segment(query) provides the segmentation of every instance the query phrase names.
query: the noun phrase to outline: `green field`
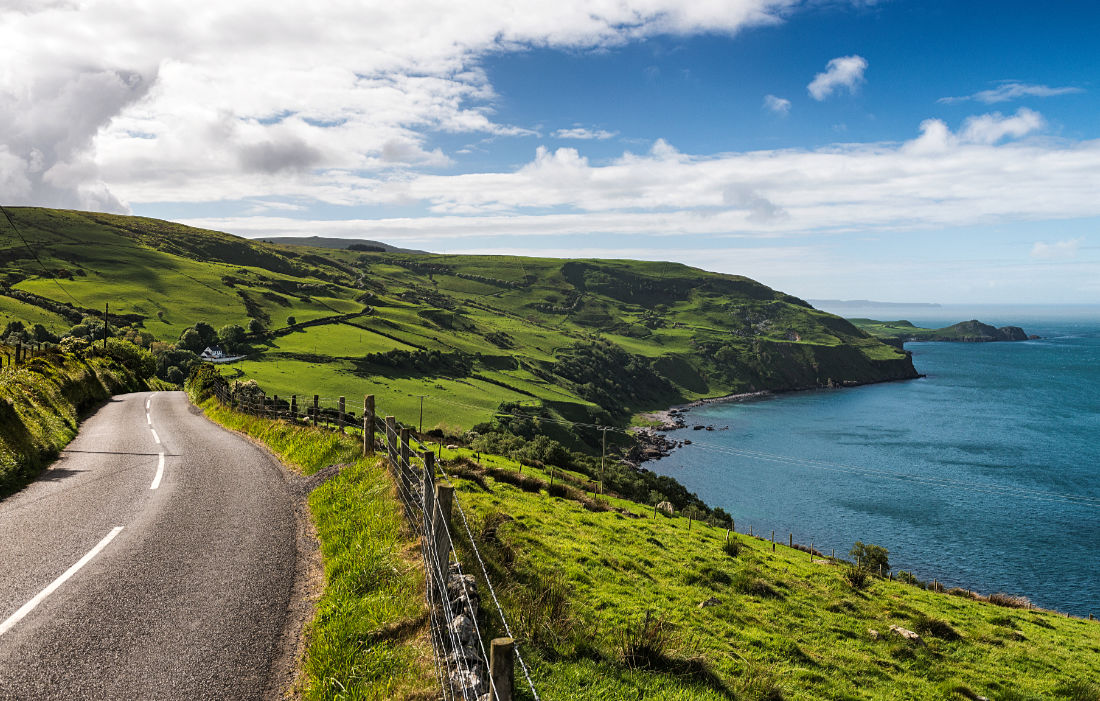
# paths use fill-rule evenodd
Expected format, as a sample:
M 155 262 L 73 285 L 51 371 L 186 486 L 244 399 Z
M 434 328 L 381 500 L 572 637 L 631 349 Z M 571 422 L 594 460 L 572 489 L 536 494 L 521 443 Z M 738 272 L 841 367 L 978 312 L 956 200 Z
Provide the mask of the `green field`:
M 596 403 L 618 424 L 628 423 L 630 414 L 704 397 L 761 389 L 792 389 L 913 377 L 909 357 L 835 317 L 743 277 L 712 273 L 673 263 L 359 252 L 336 249 L 270 245 L 151 219 L 33 208 L 12 208 L 13 219 L 39 260 L 9 231 L 0 241 L 0 318 L 39 323 L 59 334 L 82 315 L 98 315 L 109 302 L 113 325 L 137 327 L 170 344 L 199 320 L 214 326 L 260 324 L 269 332 L 250 339 L 252 351 L 247 360 L 222 367 L 233 380 L 255 379 L 269 394 L 356 398 L 371 392 L 394 411 L 406 412 L 425 396 L 425 424 L 467 428 L 490 417 L 503 401 L 543 406 L 556 416 L 583 415 Z M 585 354 L 599 340 L 618 350 L 599 361 Z M 402 351 L 420 355 L 371 360 L 365 356 Z M 294 323 L 321 321 L 322 325 L 289 328 Z M 418 362 L 434 351 L 447 358 Z

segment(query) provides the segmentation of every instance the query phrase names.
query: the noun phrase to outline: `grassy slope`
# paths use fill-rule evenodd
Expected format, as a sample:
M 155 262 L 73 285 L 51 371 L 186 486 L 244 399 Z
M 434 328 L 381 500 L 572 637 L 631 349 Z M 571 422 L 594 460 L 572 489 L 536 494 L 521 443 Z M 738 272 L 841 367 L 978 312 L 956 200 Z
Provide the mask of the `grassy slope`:
M 81 414 L 113 394 L 146 389 L 146 380 L 108 358 L 51 353 L 30 358 L 23 364 L 11 368 L 5 359 L 5 367 L 0 370 L 0 498 L 18 489 L 31 480 L 59 454 L 60 450 L 76 436 Z M 0 353 L 13 357 L 14 349 L 0 344 Z
M 458 479 L 457 495 L 467 507 L 484 551 L 491 554 L 495 580 L 523 583 L 506 588 L 505 603 L 535 664 L 536 683 L 546 698 L 625 699 L 796 698 L 800 699 L 975 698 L 979 695 L 998 700 L 1051 698 L 1098 699 L 1100 688 L 1089 681 L 1100 679 L 1100 624 L 1047 612 L 1012 609 L 877 578 L 866 591 L 853 590 L 842 578 L 842 566 L 812 562 L 806 553 L 740 534 L 733 535 L 742 552 L 733 558 L 722 550 L 726 531 L 695 523 L 689 532 L 685 518 L 652 517 L 652 509 L 614 500 L 642 518 L 588 511 L 576 502 L 528 492 L 486 476 L 486 489 L 467 479 Z M 637 627 L 648 611 L 675 627 L 665 658 L 652 669 L 629 669 L 623 662 L 623 631 Z M 888 633 L 891 624 L 923 631 L 926 645 L 912 645 Z M 518 466 L 496 457 L 493 464 L 513 471 Z M 562 595 L 569 603 L 554 605 L 555 595 Z M 698 608 L 713 596 L 717 605 Z M 543 642 L 531 647 L 532 635 Z
M 13 218 L 51 273 L 46 276 L 14 237 L 0 238 L 0 278 L 13 288 L 53 299 L 97 311 L 109 300 L 112 314 L 134 315 L 156 337 L 170 341 L 199 319 L 220 326 L 259 317 L 271 330 L 284 327 L 289 316 L 299 322 L 369 309 L 370 313 L 344 322 L 306 328 L 272 338 L 259 355 L 226 371 L 256 379 L 269 393 L 352 397 L 373 392 L 381 405 L 406 416 L 417 412 L 425 394 L 425 427 L 442 424 L 464 429 L 487 418 L 502 401 L 554 402 L 562 415 L 584 416 L 590 404 L 574 388 L 547 374 L 563 349 L 599 336 L 653 362 L 676 385 L 670 393 L 628 402 L 631 411 L 649 410 L 685 400 L 762 388 L 778 389 L 897 378 L 912 371 L 906 355 L 877 341 L 838 318 L 742 277 L 710 273 L 677 264 L 628 261 L 571 261 L 500 256 L 450 256 L 373 253 L 269 245 L 150 219 L 17 207 Z M 484 354 L 470 377 L 446 377 L 357 366 L 351 360 L 397 348 Z M 58 330 L 69 325 L 55 315 L 0 295 L 0 315 L 20 316 Z
M 326 581 L 313 622 L 309 625 L 302 692 L 306 699 L 371 699 L 428 698 L 436 682 L 426 630 L 426 605 L 423 598 L 424 578 L 418 550 L 405 528 L 394 486 L 380 460 L 360 458 L 358 441 L 349 437 L 249 416 L 229 409 L 210 399 L 201 405 L 210 419 L 261 441 L 285 461 L 308 476 L 331 464 L 349 465 L 310 494 L 309 505 L 321 545 Z

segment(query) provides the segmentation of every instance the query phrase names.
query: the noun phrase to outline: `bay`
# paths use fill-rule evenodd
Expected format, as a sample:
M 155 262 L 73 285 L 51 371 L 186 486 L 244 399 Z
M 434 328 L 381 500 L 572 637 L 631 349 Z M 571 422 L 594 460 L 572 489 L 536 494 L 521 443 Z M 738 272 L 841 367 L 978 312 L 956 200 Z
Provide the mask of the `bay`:
M 846 389 L 790 393 L 753 401 L 713 404 L 690 410 L 687 423 L 715 425 L 716 431 L 678 430 L 668 437 L 693 443 L 646 467 L 678 479 L 710 505 L 723 507 L 734 516 L 739 532 L 747 529 L 785 541 L 792 532 L 796 541 L 845 556 L 856 539 L 888 547 L 893 568 L 911 571 L 919 578 L 987 593 L 1002 592 L 1028 596 L 1036 605 L 1079 615 L 1100 614 L 1100 316 L 1092 308 L 975 313 L 988 323 L 1020 325 L 1043 339 L 1016 343 L 909 343 L 916 367 L 926 378 Z M 945 315 L 908 319 L 917 325 L 939 327 L 973 316 L 950 309 L 929 311 Z

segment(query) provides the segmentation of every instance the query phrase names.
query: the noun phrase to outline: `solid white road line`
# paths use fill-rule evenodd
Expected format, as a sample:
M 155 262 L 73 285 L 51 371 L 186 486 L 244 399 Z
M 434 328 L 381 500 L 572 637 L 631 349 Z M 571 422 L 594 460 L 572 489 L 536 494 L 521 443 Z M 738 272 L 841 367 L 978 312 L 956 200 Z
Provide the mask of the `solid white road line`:
M 150 430 L 153 436 L 155 443 L 159 444 L 162 442 L 161 441 L 158 434 L 155 429 L 151 428 L 150 429 Z
M 0 623 L 0 635 L 4 634 L 14 626 L 64 583 L 73 576 L 109 544 L 124 527 L 116 527 L 76 563 L 2 623 Z
M 156 490 L 160 485 L 163 475 L 165 463 L 165 454 L 161 452 L 158 459 L 158 467 L 153 481 L 150 487 L 150 490 Z

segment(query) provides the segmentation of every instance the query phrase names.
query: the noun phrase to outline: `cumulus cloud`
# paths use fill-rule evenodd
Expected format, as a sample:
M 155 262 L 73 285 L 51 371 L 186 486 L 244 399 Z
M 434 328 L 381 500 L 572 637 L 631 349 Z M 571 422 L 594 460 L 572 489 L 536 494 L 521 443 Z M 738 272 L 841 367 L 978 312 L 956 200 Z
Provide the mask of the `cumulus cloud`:
M 1063 240 L 1052 243 L 1048 243 L 1040 241 L 1035 242 L 1030 253 L 1031 258 L 1039 260 L 1067 260 L 1075 258 L 1083 241 L 1083 236 L 1078 238 Z
M 787 99 L 778 97 L 771 94 L 764 96 L 763 105 L 764 108 L 780 116 L 787 116 L 791 108 L 791 102 Z
M 567 129 L 558 129 L 552 134 L 555 138 L 564 139 L 591 140 L 604 140 L 612 138 L 618 135 L 619 131 L 611 131 L 600 129 L 590 129 L 582 127 L 575 127 Z
M 954 131 L 942 120 L 926 120 L 912 140 L 898 143 L 839 144 L 813 149 L 778 149 L 703 155 L 686 154 L 660 139 L 645 153 L 626 152 L 609 163 L 595 165 L 575 148 L 538 148 L 532 161 L 512 171 L 410 176 L 397 184 L 379 179 L 328 178 L 310 193 L 333 204 L 423 203 L 432 214 L 419 218 L 361 221 L 351 224 L 375 237 L 433 236 L 440 238 L 590 234 L 600 233 L 651 236 L 706 235 L 757 237 L 982 225 L 999 222 L 1091 217 L 1100 215 L 1100 139 L 1072 144 L 1040 141 L 1000 141 L 972 124 L 986 122 L 979 117 Z M 237 232 L 300 224 L 242 219 L 201 224 Z M 1015 117 L 990 117 L 989 123 L 998 124 Z M 211 183 L 211 187 L 235 187 L 229 183 Z
M 1028 84 L 1015 81 L 1006 81 L 994 88 L 980 91 L 971 95 L 939 98 L 939 102 L 947 104 L 973 100 L 989 104 L 1009 101 L 1023 97 L 1036 97 L 1043 98 L 1084 92 L 1081 88 L 1068 86 L 1060 87 L 1054 87 L 1038 84 Z
M 609 47 L 659 34 L 734 33 L 745 27 L 776 22 L 798 0 L 733 0 L 721 3 L 683 3 L 672 0 L 563 0 L 555 2 L 493 0 L 458 4 L 427 0 L 385 4 L 336 1 L 311 5 L 260 0 L 85 0 L 6 0 L 0 12 L 0 180 L 21 203 L 121 210 L 130 193 L 155 189 L 187 202 L 206 195 L 208 181 L 241 181 L 239 188 L 317 186 L 338 174 L 448 163 L 445 155 L 425 146 L 433 131 L 522 137 L 536 134 L 524 125 L 502 124 L 493 119 L 494 92 L 479 63 L 485 55 L 537 46 L 568 49 Z
M 1019 138 L 1044 127 L 1045 123 L 1042 117 L 1038 112 L 1025 108 L 1020 108 L 1014 116 L 1006 117 L 998 112 L 971 117 L 966 120 L 962 133 L 962 138 L 967 141 L 975 143 L 993 144 L 1006 137 Z
M 807 87 L 809 93 L 815 100 L 822 101 L 839 90 L 846 89 L 853 93 L 864 80 L 864 73 L 868 66 L 867 60 L 857 55 L 835 58 L 829 61 L 824 72 L 817 74 Z

